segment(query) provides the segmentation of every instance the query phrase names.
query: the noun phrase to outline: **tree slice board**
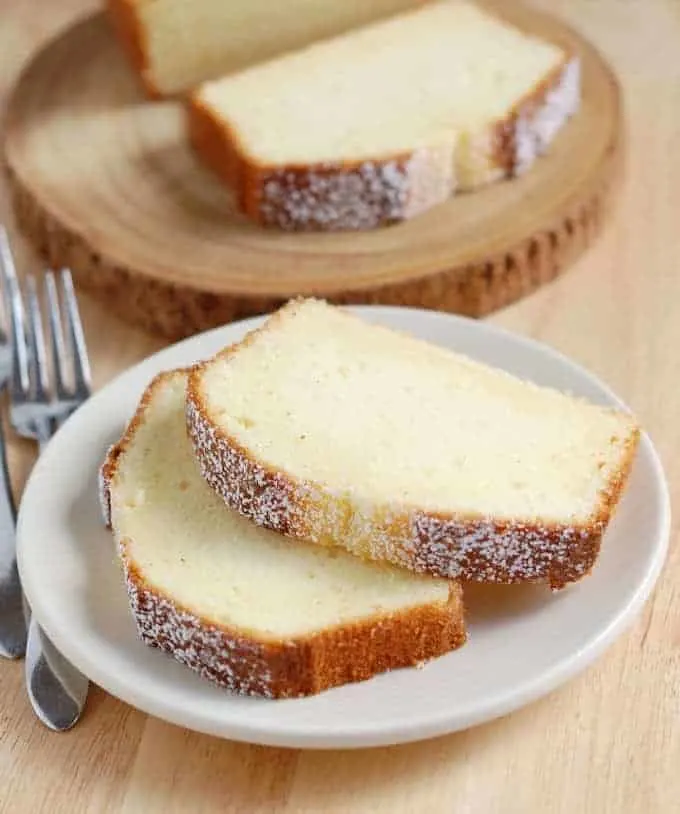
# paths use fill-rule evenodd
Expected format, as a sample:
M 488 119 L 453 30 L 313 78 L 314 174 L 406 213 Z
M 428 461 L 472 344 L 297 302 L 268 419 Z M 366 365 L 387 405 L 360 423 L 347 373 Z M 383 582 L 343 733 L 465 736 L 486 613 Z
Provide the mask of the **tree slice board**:
M 5 155 L 18 222 L 52 266 L 71 266 L 77 282 L 125 318 L 174 340 L 245 315 L 267 311 L 296 295 L 317 295 L 342 303 L 364 302 L 414 305 L 481 317 L 528 294 L 566 268 L 596 235 L 612 200 L 622 163 L 622 107 L 618 82 L 599 53 L 579 35 L 555 19 L 527 7 L 503 3 L 500 12 L 525 29 L 572 48 L 582 57 L 583 107 L 558 136 L 550 151 L 524 176 L 457 197 L 408 222 L 373 231 L 325 234 L 283 233 L 258 227 L 239 214 L 230 191 L 197 161 L 186 142 L 181 102 L 146 100 L 103 15 L 97 15 L 75 25 L 43 48 L 24 70 L 11 97 L 6 118 Z

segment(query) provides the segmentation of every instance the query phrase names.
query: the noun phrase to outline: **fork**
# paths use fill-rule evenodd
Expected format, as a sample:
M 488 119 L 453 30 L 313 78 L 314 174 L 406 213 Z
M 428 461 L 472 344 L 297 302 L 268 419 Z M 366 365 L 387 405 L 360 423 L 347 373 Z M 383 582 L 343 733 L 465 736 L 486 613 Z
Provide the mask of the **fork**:
M 7 463 L 5 433 L 0 422 L 0 609 L 0 656 L 15 659 L 24 657 L 26 648 L 27 626 L 17 566 L 15 544 L 15 533 L 16 513 Z M 4 335 L 0 333 L 0 350 L 3 354 L 8 347 Z M 1 379 L 3 392 L 9 373 Z
M 54 375 L 54 388 L 50 387 L 48 361 L 37 285 L 34 276 L 27 277 L 27 319 L 21 290 L 6 233 L 0 230 L 0 254 L 5 302 L 9 313 L 13 348 L 10 381 L 10 421 L 18 435 L 36 441 L 41 451 L 59 427 L 90 394 L 90 372 L 83 331 L 70 272 L 64 270 L 59 273 L 60 299 L 54 272 L 45 274 L 45 290 Z M 62 731 L 74 725 L 80 718 L 88 693 L 89 680 L 62 656 L 39 626 L 24 602 L 29 621 L 25 668 L 27 689 L 34 711 L 42 722 L 51 729 Z M 67 325 L 68 351 L 62 326 Z M 73 381 L 69 385 L 68 367 Z

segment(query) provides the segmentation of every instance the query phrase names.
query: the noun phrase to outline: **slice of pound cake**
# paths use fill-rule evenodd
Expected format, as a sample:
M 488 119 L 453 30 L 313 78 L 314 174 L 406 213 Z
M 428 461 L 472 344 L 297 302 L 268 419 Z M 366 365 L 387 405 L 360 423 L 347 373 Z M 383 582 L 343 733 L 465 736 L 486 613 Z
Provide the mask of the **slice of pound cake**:
M 341 0 L 286 0 L 280 3 L 269 0 L 108 0 L 110 16 L 120 39 L 149 94 L 153 96 L 167 95 L 185 91 L 200 83 L 307 44 L 414 6 L 419 0 Z
M 414 216 L 450 196 L 456 189 L 469 190 L 527 169 L 579 105 L 578 58 L 555 45 L 532 37 L 472 4 L 455 0 L 443 0 L 362 28 L 204 85 L 193 94 L 189 108 L 189 136 L 200 157 L 234 188 L 243 211 L 257 222 L 287 229 L 368 229 Z
M 290 540 L 260 528 L 227 508 L 201 478 L 186 432 L 184 415 L 187 372 L 178 371 L 160 375 L 149 387 L 124 437 L 110 452 L 102 468 L 103 502 L 120 551 L 133 615 L 143 642 L 160 648 L 209 679 L 236 692 L 277 698 L 312 694 L 340 684 L 367 679 L 385 670 L 417 664 L 459 647 L 465 640 L 461 589 L 456 583 L 414 575 L 392 566 L 365 562 L 343 551 L 327 549 Z
M 205 479 L 230 506 L 261 525 L 291 536 L 344 548 L 360 556 L 392 562 L 418 572 L 484 582 L 548 581 L 554 588 L 579 579 L 592 570 L 605 529 L 626 481 L 640 433 L 631 415 L 594 405 L 524 381 L 453 352 L 369 323 L 317 300 L 291 302 L 245 339 L 192 371 L 188 389 L 187 416 L 189 431 Z

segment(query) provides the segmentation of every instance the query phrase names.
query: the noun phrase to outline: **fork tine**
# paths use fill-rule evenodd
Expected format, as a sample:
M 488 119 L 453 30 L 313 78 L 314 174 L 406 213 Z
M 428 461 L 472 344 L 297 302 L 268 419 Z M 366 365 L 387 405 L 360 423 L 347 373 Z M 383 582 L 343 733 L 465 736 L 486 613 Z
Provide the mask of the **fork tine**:
M 30 398 L 34 399 L 36 403 L 46 405 L 50 402 L 49 377 L 42 319 L 36 282 L 34 275 L 28 275 L 26 280 L 28 320 L 28 339 L 31 351 L 29 359 Z M 54 420 L 49 415 L 39 415 L 34 418 L 34 423 L 40 445 L 47 443 L 55 428 Z
M 73 357 L 75 392 L 76 397 L 84 398 L 89 395 L 91 387 L 91 375 L 83 329 L 71 275 L 69 269 L 63 269 L 60 274 L 62 293 L 66 307 L 67 325 Z
M 0 227 L 0 264 L 3 281 L 3 292 L 7 311 L 9 312 L 12 341 L 14 352 L 12 356 L 12 389 L 13 393 L 27 394 L 29 387 L 28 353 L 26 339 L 24 311 L 19 283 L 6 229 Z
M 29 274 L 26 279 L 27 293 L 29 334 L 32 352 L 29 367 L 33 369 L 34 374 L 31 378 L 35 392 L 35 398 L 39 401 L 47 401 L 49 397 L 49 385 L 46 352 L 42 320 L 35 277 Z
M 58 399 L 65 399 L 70 397 L 67 384 L 66 363 L 67 353 L 62 324 L 60 313 L 60 309 L 54 273 L 50 270 L 45 276 L 45 284 L 49 324 L 51 337 L 52 356 L 54 365 L 55 379 L 55 391 Z

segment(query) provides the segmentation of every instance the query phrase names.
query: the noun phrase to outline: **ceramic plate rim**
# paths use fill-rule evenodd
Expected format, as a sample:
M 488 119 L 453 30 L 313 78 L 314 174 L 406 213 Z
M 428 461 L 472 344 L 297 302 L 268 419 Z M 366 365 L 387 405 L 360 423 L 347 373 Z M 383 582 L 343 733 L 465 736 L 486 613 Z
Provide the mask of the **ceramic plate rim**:
M 18 516 L 17 539 L 19 568 L 26 593 L 37 619 L 58 648 L 95 683 L 125 702 L 147 713 L 183 727 L 228 739 L 268 745 L 310 748 L 350 748 L 411 742 L 454 732 L 494 719 L 526 705 L 551 692 L 590 665 L 633 621 L 651 593 L 665 561 L 670 531 L 670 501 L 667 483 L 659 457 L 648 435 L 643 432 L 638 455 L 646 455 L 653 472 L 658 518 L 654 555 L 631 594 L 607 626 L 594 632 L 581 652 L 568 654 L 543 672 L 480 703 L 466 714 L 448 715 L 442 714 L 414 722 L 395 723 L 381 729 L 374 726 L 346 725 L 341 732 L 330 732 L 323 726 L 317 728 L 307 723 L 299 729 L 289 726 L 227 724 L 208 718 L 187 718 L 177 706 L 147 692 L 137 690 L 132 683 L 105 670 L 54 624 L 42 594 L 34 588 L 33 574 L 26 562 L 25 540 L 31 529 L 24 506 L 33 501 L 43 471 L 51 459 L 52 443 L 44 452 L 27 481 Z M 541 354 L 565 368 L 569 374 L 585 380 L 612 403 L 625 407 L 624 403 L 597 377 L 558 351 L 538 341 L 491 324 L 454 315 L 414 308 L 383 306 L 354 306 L 350 310 L 394 324 L 405 320 L 447 320 L 458 324 L 459 329 L 477 331 L 521 345 L 524 350 Z M 258 325 L 264 317 L 253 317 L 202 333 L 160 350 L 124 371 L 97 392 L 83 409 L 94 409 L 90 405 L 105 398 L 109 391 L 128 386 L 145 372 L 148 380 L 158 370 L 167 369 L 165 362 L 195 344 L 208 343 L 224 334 L 238 336 Z M 70 432 L 79 420 L 80 410 L 59 430 L 58 437 Z

